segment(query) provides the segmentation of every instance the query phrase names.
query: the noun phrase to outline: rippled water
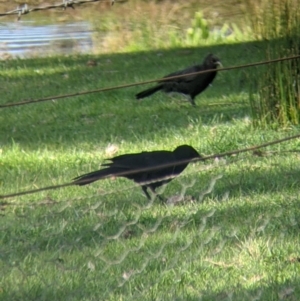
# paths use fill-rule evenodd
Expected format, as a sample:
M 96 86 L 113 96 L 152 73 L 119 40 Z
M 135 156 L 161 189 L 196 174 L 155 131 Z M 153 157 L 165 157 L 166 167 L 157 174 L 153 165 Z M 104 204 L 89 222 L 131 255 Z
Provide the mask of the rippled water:
M 38 25 L 34 22 L 20 21 L 19 22 L 7 23 L 0 22 L 0 58 L 9 55 L 15 57 L 19 57 L 40 56 L 52 54 L 83 53 L 91 52 L 92 46 L 91 27 L 88 22 L 81 22 L 46 25 Z

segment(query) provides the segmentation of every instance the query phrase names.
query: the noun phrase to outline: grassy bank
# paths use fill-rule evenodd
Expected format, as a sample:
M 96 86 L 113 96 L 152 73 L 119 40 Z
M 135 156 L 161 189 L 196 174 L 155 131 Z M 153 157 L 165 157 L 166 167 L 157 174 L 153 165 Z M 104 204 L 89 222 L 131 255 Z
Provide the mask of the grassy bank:
M 216 161 L 194 164 L 164 189 L 163 194 L 166 198 L 181 193 L 188 199 L 192 195 L 195 201 L 175 206 L 166 206 L 155 201 L 149 204 L 138 187 L 124 179 L 106 180 L 84 187 L 71 187 L 9 199 L 0 203 L 1 214 L 0 219 L 0 300 L 260 300 L 298 300 L 300 296 L 299 285 L 299 208 L 298 191 L 299 183 L 298 152 L 284 152 L 299 149 L 299 140 L 269 148 L 259 156 L 251 153 Z M 160 93 L 138 103 L 133 96 L 144 87 L 137 87 L 0 110 L 0 184 L 1 194 L 68 182 L 75 176 L 97 169 L 103 160 L 117 154 L 144 150 L 171 149 L 180 144 L 186 143 L 192 145 L 202 154 L 216 153 L 261 143 L 298 132 L 298 127 L 276 129 L 254 129 L 249 119 L 250 109 L 248 103 L 249 82 L 253 69 L 220 72 L 212 86 L 196 99 L 197 107 L 193 108 L 179 96 L 173 98 Z M 243 44 L 225 45 L 107 55 L 7 61 L 1 63 L 0 75 L 1 103 L 11 102 L 110 86 L 156 78 L 199 61 L 210 51 L 220 57 L 224 66 L 236 65 L 261 60 L 264 54 L 264 42 L 253 42 Z M 96 67 L 86 63 L 91 59 L 96 61 Z

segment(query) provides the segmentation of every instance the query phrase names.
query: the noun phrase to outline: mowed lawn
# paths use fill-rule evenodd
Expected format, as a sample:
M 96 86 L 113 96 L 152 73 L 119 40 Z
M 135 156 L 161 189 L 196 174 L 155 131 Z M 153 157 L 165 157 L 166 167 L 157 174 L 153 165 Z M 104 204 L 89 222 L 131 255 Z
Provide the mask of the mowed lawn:
M 0 200 L 0 300 L 238 300 L 300 300 L 299 201 L 299 139 L 266 148 L 259 154 L 247 153 L 223 159 L 191 164 L 181 175 L 159 191 L 167 198 L 181 194 L 186 201 L 176 206 L 167 206 L 156 200 L 149 203 L 138 186 L 125 179 L 108 179 L 83 187 L 69 187 Z M 0 109 L 0 195 L 66 183 L 76 176 L 98 169 L 105 158 L 126 153 L 155 150 L 172 150 L 180 144 L 189 144 L 205 155 L 256 145 L 298 133 L 299 127 L 264 129 L 252 127 L 249 103 L 249 92 L 263 67 L 220 72 L 211 86 L 195 99 L 197 106 L 193 107 L 180 95 L 168 96 L 160 92 L 139 102 L 133 95 L 150 85 L 141 86 L 8 108 Z M 97 56 L 77 56 L 24 60 L 0 61 L 0 104 L 90 90 L 159 78 L 169 73 L 199 62 L 211 51 L 219 57 L 225 67 L 264 60 L 264 44 L 255 42 L 242 44 Z M 90 66 L 89 60 L 95 60 L 97 66 Z

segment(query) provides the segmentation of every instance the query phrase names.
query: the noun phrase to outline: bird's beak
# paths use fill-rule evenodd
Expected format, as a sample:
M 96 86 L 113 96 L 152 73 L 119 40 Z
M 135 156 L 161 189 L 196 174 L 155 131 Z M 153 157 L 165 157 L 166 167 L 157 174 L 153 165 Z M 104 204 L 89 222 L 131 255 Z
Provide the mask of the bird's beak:
M 221 62 L 219 61 L 217 61 L 216 64 L 217 65 L 221 67 L 222 69 L 223 67 L 223 66 Z

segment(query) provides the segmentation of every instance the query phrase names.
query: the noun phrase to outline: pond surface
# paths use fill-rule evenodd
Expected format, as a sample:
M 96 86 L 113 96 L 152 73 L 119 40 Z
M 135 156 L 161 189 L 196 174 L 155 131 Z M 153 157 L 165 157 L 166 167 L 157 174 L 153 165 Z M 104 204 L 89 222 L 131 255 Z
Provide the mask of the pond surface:
M 41 56 L 55 54 L 88 53 L 92 51 L 92 46 L 91 25 L 87 22 L 76 22 L 46 25 L 37 25 L 36 22 L 30 21 L 21 21 L 17 22 L 0 22 L 0 59 L 8 55 L 12 57 L 23 57 Z

